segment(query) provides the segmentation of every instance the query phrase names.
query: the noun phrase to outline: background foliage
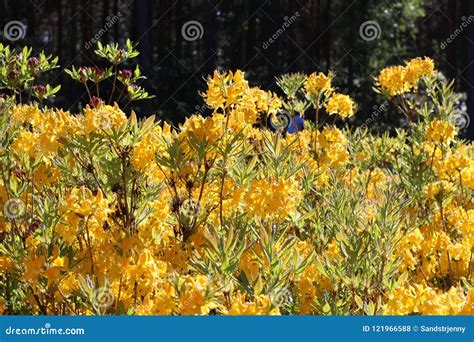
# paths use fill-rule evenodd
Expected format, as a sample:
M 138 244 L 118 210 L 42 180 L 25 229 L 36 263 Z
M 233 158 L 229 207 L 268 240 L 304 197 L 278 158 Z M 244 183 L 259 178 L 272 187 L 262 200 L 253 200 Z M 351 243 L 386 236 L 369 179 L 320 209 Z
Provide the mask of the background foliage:
M 250 82 L 271 90 L 276 91 L 275 75 L 296 71 L 333 70 L 337 75 L 337 85 L 342 91 L 350 94 L 359 105 L 358 124 L 372 115 L 379 99 L 369 96 L 374 76 L 380 68 L 416 56 L 425 55 L 433 57 L 440 69 L 448 78 L 457 78 L 456 91 L 467 92 L 473 89 L 472 53 L 467 55 L 474 39 L 472 25 L 443 49 L 441 45 L 473 11 L 468 1 L 444 0 L 415 0 L 387 1 L 364 0 L 232 1 L 201 0 L 185 1 L 162 0 L 158 1 L 137 0 L 69 1 L 32 0 L 28 1 L 4 1 L 0 3 L 3 24 L 11 20 L 20 20 L 28 27 L 24 39 L 14 42 L 20 46 L 29 45 L 38 51 L 42 49 L 59 57 L 60 66 L 97 64 L 99 60 L 94 55 L 91 40 L 99 34 L 102 42 L 117 41 L 123 45 L 128 37 L 139 43 L 139 63 L 148 79 L 145 85 L 157 97 L 134 106 L 139 115 L 156 114 L 173 122 L 182 122 L 185 116 L 196 111 L 205 112 L 196 89 L 205 90 L 204 77 L 216 68 L 233 70 L 239 68 L 245 70 Z M 76 109 L 87 96 L 82 87 L 71 80 L 67 74 L 58 69 L 51 77 L 64 86 L 54 101 L 61 107 Z M 359 34 L 359 25 L 368 20 L 376 21 L 381 27 L 380 38 L 369 41 L 362 40 Z M 184 39 L 181 31 L 184 24 L 191 20 L 197 20 L 203 27 L 202 38 L 192 41 Z M 392 126 L 391 113 L 383 112 L 376 120 Z M 288 21 L 292 21 L 272 44 L 267 42 Z M 298 12 L 297 19 L 290 20 Z

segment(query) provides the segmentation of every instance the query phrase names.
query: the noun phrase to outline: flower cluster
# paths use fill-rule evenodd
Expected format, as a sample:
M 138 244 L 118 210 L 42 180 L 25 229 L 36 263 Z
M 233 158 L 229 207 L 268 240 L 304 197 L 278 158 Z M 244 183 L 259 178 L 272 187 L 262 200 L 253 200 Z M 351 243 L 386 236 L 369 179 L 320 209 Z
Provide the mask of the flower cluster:
M 331 114 L 337 114 L 344 118 L 352 117 L 354 113 L 354 103 L 352 99 L 348 95 L 340 94 L 334 94 L 328 101 L 326 106 L 326 110 Z
M 434 72 L 434 63 L 430 58 L 426 57 L 422 58 L 418 57 L 409 61 L 403 66 L 400 65 L 388 67 L 382 70 L 377 78 L 377 82 L 383 91 L 392 96 L 400 95 L 417 89 L 421 78 L 424 77 L 431 77 Z
M 304 88 L 307 93 L 312 94 L 317 94 L 323 92 L 328 92 L 332 90 L 331 83 L 332 78 L 332 74 L 326 75 L 321 72 L 317 73 L 314 73 L 308 76 L 308 77 L 304 84 Z

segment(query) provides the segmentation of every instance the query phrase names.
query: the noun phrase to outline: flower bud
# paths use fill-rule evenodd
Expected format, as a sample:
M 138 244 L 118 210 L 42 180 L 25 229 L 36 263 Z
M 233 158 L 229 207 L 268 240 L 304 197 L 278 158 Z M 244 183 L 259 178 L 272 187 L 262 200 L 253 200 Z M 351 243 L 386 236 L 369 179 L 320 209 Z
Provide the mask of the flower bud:
M 40 95 L 44 95 L 46 92 L 46 87 L 43 85 L 38 85 L 34 87 L 34 91 L 38 94 Z
M 89 101 L 89 105 L 94 108 L 100 107 L 101 106 L 105 104 L 105 103 L 101 98 L 96 96 L 92 96 L 91 100 Z
M 32 68 L 36 68 L 39 64 L 40 62 L 38 58 L 36 57 L 30 57 L 28 60 L 28 65 Z
M 131 78 L 133 74 L 131 70 L 127 69 L 124 69 L 119 71 L 119 77 L 127 79 L 130 79 Z

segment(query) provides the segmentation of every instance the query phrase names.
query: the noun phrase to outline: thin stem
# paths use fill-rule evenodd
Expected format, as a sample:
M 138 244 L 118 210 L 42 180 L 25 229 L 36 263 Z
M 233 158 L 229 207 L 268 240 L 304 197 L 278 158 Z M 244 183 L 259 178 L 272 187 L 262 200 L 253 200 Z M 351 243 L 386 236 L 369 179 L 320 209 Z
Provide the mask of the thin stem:
M 31 99 L 33 89 L 33 85 L 35 84 L 32 84 L 29 90 L 28 98 L 27 103 L 29 103 Z
M 123 87 L 121 89 L 117 99 L 117 103 L 120 101 L 123 95 L 125 90 L 126 90 L 126 86 L 124 84 Z
M 226 166 L 226 155 L 225 153 L 223 160 L 223 171 L 220 188 L 220 201 L 219 203 L 220 207 L 219 211 L 220 225 L 223 226 L 223 190 L 225 179 L 227 174 L 225 166 Z M 225 139 L 227 132 L 229 121 L 230 115 L 227 115 L 226 123 L 225 124 L 225 128 L 223 136 L 223 142 L 225 146 L 226 141 Z
M 92 100 L 92 97 L 86 82 L 83 83 L 87 91 L 88 97 L 89 95 L 89 100 Z
M 87 217 L 85 221 L 86 237 L 86 243 L 88 248 L 89 256 L 91 260 L 91 272 L 93 276 L 95 274 L 94 271 L 95 270 L 94 265 L 94 261 L 93 257 L 91 241 L 88 226 L 89 217 Z
M 126 180 L 126 161 L 124 157 L 122 155 L 122 177 L 123 187 L 124 197 L 125 213 L 126 225 L 130 232 L 132 234 L 131 227 L 129 227 L 130 221 L 130 213 L 128 203 L 128 194 Z
M 132 100 L 130 97 L 129 99 L 125 106 L 124 107 L 124 111 L 132 101 Z
M 111 93 L 109 98 L 108 102 L 110 105 L 113 97 L 114 92 L 115 92 L 117 76 L 117 65 L 114 65 L 114 74 L 113 85 Z
M 320 98 L 321 94 L 319 92 L 316 105 L 315 116 L 315 137 L 313 143 L 315 152 L 316 152 L 318 136 L 319 132 L 319 121 L 320 103 Z

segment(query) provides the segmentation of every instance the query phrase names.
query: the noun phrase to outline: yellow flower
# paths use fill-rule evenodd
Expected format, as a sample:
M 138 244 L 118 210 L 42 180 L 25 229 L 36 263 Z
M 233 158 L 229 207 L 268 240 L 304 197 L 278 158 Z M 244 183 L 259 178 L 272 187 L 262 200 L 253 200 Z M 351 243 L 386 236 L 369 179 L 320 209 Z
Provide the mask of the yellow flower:
M 15 264 L 10 257 L 6 256 L 0 256 L 0 272 L 3 274 L 5 274 L 15 268 Z
M 241 293 L 237 293 L 235 297 L 229 310 L 225 312 L 228 315 L 280 315 L 280 312 L 278 308 L 273 308 L 271 300 L 268 295 L 256 295 L 252 301 L 246 301 L 245 295 Z
M 230 72 L 226 74 L 215 71 L 213 77 L 209 77 L 207 81 L 208 88 L 204 96 L 207 105 L 216 110 L 219 109 L 223 109 L 237 103 L 249 88 L 248 84 L 244 77 L 244 73 L 238 69 L 235 73 Z
M 59 268 L 64 266 L 65 264 L 64 257 L 58 257 L 53 261 L 52 265 Z
M 174 287 L 170 283 L 165 283 L 158 289 L 154 293 L 150 293 L 146 295 L 141 303 L 137 307 L 135 314 L 140 315 L 171 315 L 176 309 L 176 304 L 174 299 L 175 293 Z
M 401 258 L 401 270 L 404 271 L 408 269 L 413 270 L 418 263 L 418 253 L 422 248 L 422 244 L 424 237 L 419 228 L 405 235 L 401 240 L 397 246 L 395 251 L 395 255 Z
M 72 212 L 82 218 L 87 217 L 92 215 L 95 217 L 100 218 L 100 220 L 104 220 L 109 210 L 108 205 L 107 199 L 103 197 L 103 194 L 101 190 L 97 190 L 95 196 L 92 191 L 84 187 L 80 188 L 74 188 L 66 199 L 66 203 L 63 208 L 64 212 Z
M 347 145 L 348 141 L 342 131 L 335 127 L 331 128 L 326 126 L 321 133 L 322 134 L 318 134 L 318 152 L 317 150 L 318 155 L 321 165 L 330 167 L 334 168 L 343 166 L 346 162 L 350 154 L 347 151 Z
M 157 174 L 156 154 L 164 154 L 166 150 L 164 140 L 167 139 L 171 139 L 171 127 L 166 122 L 162 128 L 158 126 L 145 134 L 141 139 L 134 147 L 132 154 L 131 161 L 132 165 L 138 170 L 144 172 L 151 177 Z
M 251 248 L 244 252 L 242 256 L 239 264 L 239 268 L 243 271 L 248 279 L 253 283 L 258 277 L 260 269 L 260 265 L 259 260 L 262 256 L 263 252 L 259 244 L 254 244 Z
M 283 219 L 292 211 L 295 210 L 300 194 L 297 182 L 291 179 L 285 180 L 281 179 L 276 182 L 264 180 L 259 180 L 253 181 L 250 188 L 245 194 L 243 199 L 247 209 L 248 214 L 251 216 L 256 216 L 262 218 L 267 218 L 271 217 Z
M 462 148 L 460 148 L 452 154 L 444 157 L 444 159 L 440 160 L 436 160 L 435 166 L 440 179 L 454 179 L 458 178 L 461 172 L 470 165 L 470 160 L 468 156 L 468 151 Z
M 296 285 L 298 289 L 299 298 L 300 304 L 300 312 L 303 314 L 309 314 L 315 311 L 313 307 L 317 298 L 321 296 L 324 292 L 329 291 L 332 287 L 332 285 L 327 277 L 321 275 L 316 266 L 315 263 L 310 263 L 308 267 L 306 267 L 298 278 Z
M 307 93 L 314 95 L 322 92 L 331 91 L 331 86 L 332 74 L 330 73 L 326 76 L 324 73 L 321 72 L 317 73 L 313 73 L 308 77 L 304 83 L 304 88 Z
M 103 134 L 103 131 L 108 132 L 111 130 L 117 131 L 124 127 L 127 121 L 125 113 L 115 104 L 115 106 L 105 105 L 100 106 L 92 108 L 88 106 L 84 109 L 84 116 L 81 121 L 83 129 L 83 133 L 87 135 L 94 133 L 99 134 Z
M 347 95 L 341 94 L 333 94 L 326 104 L 326 109 L 329 114 L 337 114 L 343 118 L 347 118 L 353 116 L 355 107 L 354 101 Z
M 381 85 L 382 90 L 387 91 L 390 96 L 400 95 L 404 93 L 409 91 L 410 88 L 408 83 L 405 82 L 404 71 L 405 73 L 405 68 L 401 66 L 394 66 L 392 67 L 388 67 L 382 70 L 377 78 L 377 82 Z
M 22 278 L 26 281 L 33 283 L 37 282 L 38 278 L 41 273 L 41 269 L 44 263 L 45 258 L 41 256 L 39 257 L 35 257 L 34 255 L 30 255 L 30 256 L 26 264 L 26 268 Z
M 21 131 L 16 138 L 13 143 L 11 147 L 11 151 L 15 153 L 16 155 L 20 155 L 24 153 L 33 158 L 39 156 L 38 145 L 38 135 L 34 133 L 26 131 Z
M 452 191 L 453 188 L 451 184 L 447 181 L 436 181 L 438 182 L 429 183 L 425 189 L 425 195 L 427 199 L 431 199 L 431 200 L 435 199 L 440 195 L 447 194 Z
M 430 58 L 426 57 L 422 59 L 418 57 L 407 62 L 405 66 L 393 66 L 385 68 L 382 70 L 376 79 L 376 81 L 383 91 L 388 93 L 388 95 L 393 96 L 399 95 L 417 89 L 419 82 L 422 77 L 429 77 L 433 75 L 434 71 L 434 63 Z
M 38 107 L 29 105 L 17 105 L 13 107 L 11 116 L 13 121 L 21 124 L 26 122 L 30 124 L 34 127 L 36 127 L 42 123 L 42 115 L 41 111 Z
M 426 57 L 422 58 L 418 57 L 418 58 L 413 59 L 406 63 L 404 75 L 404 81 L 412 87 L 416 89 L 418 82 L 421 77 L 429 77 L 433 75 L 434 71 L 434 62 L 430 58 Z
M 249 89 L 249 95 L 255 103 L 257 112 L 262 112 L 273 113 L 278 111 L 282 107 L 282 102 L 280 98 L 275 94 L 269 91 L 265 91 L 260 89 L 261 88 L 253 87 Z
M 188 276 L 181 280 L 183 282 L 181 286 L 178 304 L 176 310 L 178 314 L 187 315 L 194 315 L 196 314 L 205 315 L 209 314 L 210 310 L 219 306 L 208 296 L 209 286 L 208 281 L 208 277 L 203 276 L 192 277 Z
M 471 167 L 465 168 L 461 171 L 461 177 L 463 184 L 463 185 L 472 190 L 474 190 L 474 165 L 469 166 Z
M 209 117 L 204 118 L 201 116 L 193 116 L 187 119 L 181 128 L 181 131 L 179 135 L 181 139 L 188 137 L 192 139 L 196 139 L 200 143 L 206 143 L 211 144 L 215 142 L 222 137 L 224 130 L 224 116 L 221 114 L 216 114 Z
M 466 296 L 463 289 L 459 287 L 452 287 L 446 292 L 437 291 L 423 283 L 411 286 L 411 285 L 399 287 L 387 294 L 388 300 L 384 309 L 384 314 L 391 315 L 423 314 L 427 315 L 455 315 L 460 314 L 465 311 Z
M 451 123 L 445 121 L 437 120 L 433 120 L 429 125 L 426 134 L 426 139 L 430 142 L 437 144 L 448 143 L 456 136 L 456 130 Z

